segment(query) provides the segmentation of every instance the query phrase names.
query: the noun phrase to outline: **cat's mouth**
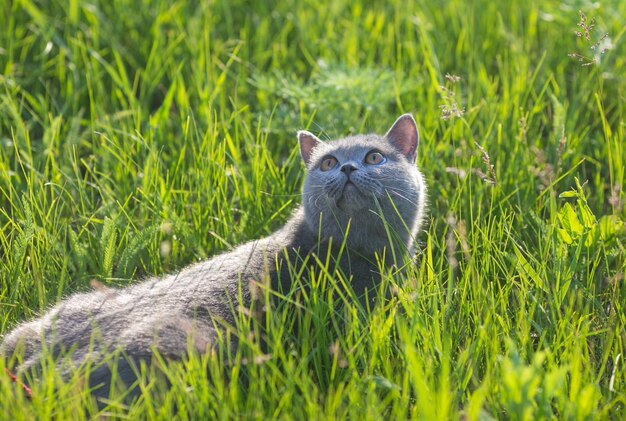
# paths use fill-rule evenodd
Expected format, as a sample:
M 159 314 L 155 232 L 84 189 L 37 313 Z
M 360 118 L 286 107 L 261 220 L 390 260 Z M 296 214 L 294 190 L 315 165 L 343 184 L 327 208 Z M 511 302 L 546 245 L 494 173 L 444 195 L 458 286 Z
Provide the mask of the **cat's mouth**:
M 342 191 L 342 196 L 343 196 L 347 193 L 353 192 L 356 193 L 360 193 L 361 191 L 354 182 L 352 182 L 349 178 L 344 184 Z
M 360 188 L 352 181 L 349 178 L 344 184 L 340 192 L 337 196 L 336 201 L 337 206 L 341 209 L 346 210 L 362 207 L 362 203 L 364 194 Z

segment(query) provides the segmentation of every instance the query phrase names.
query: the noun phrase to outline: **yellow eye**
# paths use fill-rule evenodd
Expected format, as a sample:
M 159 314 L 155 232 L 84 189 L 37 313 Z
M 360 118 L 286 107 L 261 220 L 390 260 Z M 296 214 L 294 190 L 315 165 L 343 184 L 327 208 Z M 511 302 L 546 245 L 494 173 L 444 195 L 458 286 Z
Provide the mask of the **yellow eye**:
M 337 164 L 337 159 L 331 156 L 327 156 L 329 157 L 324 158 L 319 168 L 323 171 L 327 171 L 334 168 Z
M 365 161 L 367 164 L 371 164 L 373 165 L 383 163 L 385 160 L 385 158 L 381 153 L 373 151 L 366 156 Z

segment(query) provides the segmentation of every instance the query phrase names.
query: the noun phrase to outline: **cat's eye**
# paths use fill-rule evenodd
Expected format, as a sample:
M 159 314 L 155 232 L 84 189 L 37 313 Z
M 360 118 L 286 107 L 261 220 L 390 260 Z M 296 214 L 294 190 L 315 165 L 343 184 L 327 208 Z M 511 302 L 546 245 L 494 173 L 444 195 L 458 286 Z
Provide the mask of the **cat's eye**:
M 383 163 L 386 160 L 384 156 L 379 152 L 375 151 L 370 151 L 372 152 L 368 153 L 364 161 L 368 164 L 374 165 Z
M 337 159 L 331 156 L 326 156 L 322 161 L 320 168 L 323 171 L 327 171 L 333 169 L 337 164 Z

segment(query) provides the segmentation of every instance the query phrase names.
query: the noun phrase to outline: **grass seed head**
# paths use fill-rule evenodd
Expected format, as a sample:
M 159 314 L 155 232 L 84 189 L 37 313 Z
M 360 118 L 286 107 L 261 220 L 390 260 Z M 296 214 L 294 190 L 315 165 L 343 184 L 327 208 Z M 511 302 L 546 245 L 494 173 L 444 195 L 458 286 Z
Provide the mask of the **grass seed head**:
M 476 141 L 476 147 L 480 150 L 482 157 L 483 162 L 487 168 L 488 174 L 483 173 L 482 179 L 490 184 L 495 185 L 497 181 L 495 170 L 495 166 L 491 162 L 490 157 L 486 150 Z
M 574 31 L 576 37 L 582 39 L 584 38 L 594 56 L 590 56 L 579 52 L 573 52 L 568 54 L 569 57 L 579 62 L 584 68 L 595 64 L 599 64 L 601 55 L 605 53 L 609 47 L 610 43 L 608 40 L 608 33 L 605 33 L 599 37 L 595 42 L 593 39 L 593 34 L 595 26 L 595 18 L 588 18 L 584 12 L 579 11 L 579 15 L 580 19 L 577 25 L 580 29 Z

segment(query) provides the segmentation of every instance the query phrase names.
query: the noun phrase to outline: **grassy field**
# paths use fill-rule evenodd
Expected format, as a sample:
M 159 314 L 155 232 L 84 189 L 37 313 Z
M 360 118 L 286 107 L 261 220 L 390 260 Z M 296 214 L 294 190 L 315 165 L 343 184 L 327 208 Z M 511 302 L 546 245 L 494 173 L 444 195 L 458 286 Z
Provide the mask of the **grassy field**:
M 62 381 L 51 365 L 29 381 L 32 400 L 8 376 L 0 372 L 0 419 L 120 417 L 178 418 L 330 419 L 624 419 L 626 415 L 626 212 L 624 206 L 626 147 L 626 2 L 622 1 L 345 1 L 322 2 L 287 0 L 275 2 L 154 0 L 62 1 L 4 0 L 0 8 L 0 335 L 64 297 L 95 285 L 124 286 L 147 276 L 169 272 L 278 229 L 298 203 L 303 171 L 297 152 L 295 130 L 307 129 L 326 139 L 362 132 L 384 132 L 400 113 L 413 112 L 422 135 L 417 158 L 431 191 L 428 225 L 420 237 L 420 263 L 405 275 L 384 280 L 393 294 L 384 304 L 366 310 L 356 302 L 334 303 L 325 291 L 336 279 L 321 275 L 319 291 L 307 298 L 296 315 L 278 305 L 261 322 L 267 331 L 267 350 L 251 339 L 224 365 L 217 356 L 197 356 L 142 377 L 140 398 L 131 405 L 115 392 L 106 408 L 97 409 L 86 387 L 84 371 Z M 259 328 L 242 317 L 242 336 Z M 164 375 L 173 386 L 168 392 L 162 387 Z

